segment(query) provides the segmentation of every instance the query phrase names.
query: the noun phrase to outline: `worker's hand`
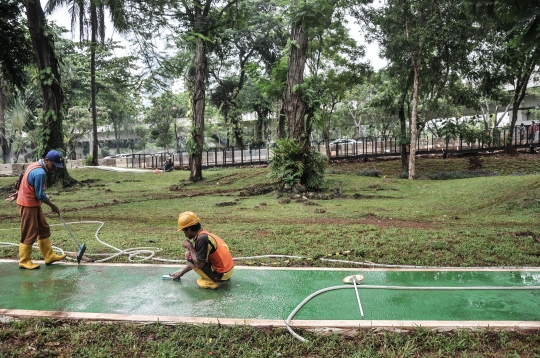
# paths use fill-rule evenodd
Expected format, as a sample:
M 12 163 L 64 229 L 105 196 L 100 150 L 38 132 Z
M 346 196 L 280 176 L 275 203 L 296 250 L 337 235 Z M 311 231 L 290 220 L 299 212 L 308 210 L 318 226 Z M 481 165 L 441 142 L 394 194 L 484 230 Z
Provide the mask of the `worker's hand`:
M 184 240 L 182 246 L 188 250 L 192 250 L 193 248 L 193 247 L 192 243 L 188 240 L 186 240 L 188 239 Z
M 178 273 L 174 273 L 169 275 L 172 280 L 175 281 L 180 281 L 181 276 L 180 272 L 176 272 Z
M 50 206 L 53 213 L 57 213 L 55 214 L 60 215 L 60 211 L 58 207 L 55 205 L 51 203 L 51 206 Z

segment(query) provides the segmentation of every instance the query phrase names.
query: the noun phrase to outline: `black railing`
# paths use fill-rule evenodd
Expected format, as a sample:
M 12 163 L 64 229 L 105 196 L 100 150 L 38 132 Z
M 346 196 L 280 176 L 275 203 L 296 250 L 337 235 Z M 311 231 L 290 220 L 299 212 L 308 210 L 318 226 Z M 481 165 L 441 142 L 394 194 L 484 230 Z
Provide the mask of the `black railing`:
M 505 149 L 505 145 L 510 139 L 508 130 L 496 128 L 480 135 L 437 137 L 423 134 L 418 137 L 416 149 L 416 154 L 435 154 L 466 153 L 499 150 Z M 331 159 L 364 158 L 390 156 L 400 156 L 402 148 L 398 137 L 392 136 L 375 137 L 371 136 L 348 139 L 341 143 L 328 145 L 323 141 L 313 141 L 311 146 L 325 156 L 329 149 Z M 267 164 L 272 155 L 271 147 L 239 148 L 229 146 L 225 148 L 213 148 L 204 150 L 202 158 L 204 168 L 230 166 L 257 165 Z M 189 167 L 190 163 L 189 153 L 185 150 L 176 153 L 142 154 L 133 154 L 121 159 L 117 159 L 103 165 L 114 165 L 120 167 L 135 168 L 162 169 L 169 156 L 173 160 L 175 167 L 185 169 Z M 528 135 L 528 126 L 525 135 L 520 135 L 520 128 L 516 127 L 510 143 L 517 148 L 526 148 L 535 147 L 540 145 L 537 135 L 533 136 Z M 405 145 L 406 150 L 409 151 L 409 146 Z

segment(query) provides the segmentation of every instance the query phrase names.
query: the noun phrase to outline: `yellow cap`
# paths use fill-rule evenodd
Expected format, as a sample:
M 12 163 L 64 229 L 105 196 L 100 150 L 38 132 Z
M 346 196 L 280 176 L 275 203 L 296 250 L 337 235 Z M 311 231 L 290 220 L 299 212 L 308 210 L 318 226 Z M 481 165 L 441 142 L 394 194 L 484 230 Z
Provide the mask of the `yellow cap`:
M 183 229 L 191 226 L 196 224 L 200 222 L 200 218 L 194 213 L 189 211 L 188 212 L 184 212 L 179 215 L 178 222 L 178 228 L 177 232 L 183 230 Z

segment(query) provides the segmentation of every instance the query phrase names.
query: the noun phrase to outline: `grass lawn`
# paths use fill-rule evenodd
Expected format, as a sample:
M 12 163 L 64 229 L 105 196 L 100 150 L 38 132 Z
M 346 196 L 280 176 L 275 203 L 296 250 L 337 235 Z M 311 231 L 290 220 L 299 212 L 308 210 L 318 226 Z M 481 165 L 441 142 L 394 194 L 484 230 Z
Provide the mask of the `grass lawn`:
M 73 169 L 68 172 L 81 184 L 65 189 L 50 188 L 48 193 L 66 221 L 99 221 L 105 224 L 99 234 L 99 239 L 118 248 L 147 247 L 161 248 L 155 255 L 162 259 L 183 259 L 182 236 L 175 231 L 179 212 L 190 210 L 200 215 L 204 227 L 224 238 L 235 257 L 267 255 L 293 255 L 303 257 L 295 260 L 270 258 L 250 259 L 236 264 L 249 265 L 344 267 L 359 267 L 354 264 L 328 262 L 317 259 L 338 253 L 343 260 L 381 264 L 466 267 L 487 266 L 540 267 L 540 232 L 539 226 L 540 200 L 540 155 L 521 154 L 516 156 L 493 154 L 473 161 L 467 158 L 418 158 L 416 164 L 420 180 L 397 179 L 401 169 L 398 160 L 334 163 L 328 167 L 325 177 L 328 187 L 322 195 L 289 196 L 275 193 L 266 168 L 220 169 L 204 171 L 204 181 L 194 184 L 188 182 L 188 171 L 156 174 L 120 173 L 90 169 Z M 419 356 L 540 356 L 540 332 L 522 331 L 503 332 L 462 330 L 439 332 L 420 329 L 408 332 L 353 331 L 346 334 L 301 333 L 310 342 L 302 344 L 282 329 L 259 329 L 248 327 L 135 325 L 74 322 L 38 319 L 0 323 L 0 356 L 220 356 L 310 357 Z M 15 204 L 2 201 L 0 205 L 0 241 L 17 243 L 19 219 Z M 99 223 L 72 225 L 74 235 L 88 246 L 87 254 L 114 252 L 94 239 Z M 495 176 L 450 180 L 426 180 L 428 174 L 465 170 L 472 166 L 499 173 Z M 73 250 L 74 243 L 63 226 L 52 226 L 53 245 Z M 17 258 L 18 251 L 15 246 L 0 246 L 0 258 Z M 0 194 L 9 195 L 14 181 L 13 177 L 1 177 Z M 363 168 L 382 172 L 380 177 L 357 176 Z M 117 256 L 108 262 L 128 262 L 128 256 Z M 53 215 L 48 215 L 49 224 L 61 224 Z M 343 197 L 331 195 L 342 185 Z

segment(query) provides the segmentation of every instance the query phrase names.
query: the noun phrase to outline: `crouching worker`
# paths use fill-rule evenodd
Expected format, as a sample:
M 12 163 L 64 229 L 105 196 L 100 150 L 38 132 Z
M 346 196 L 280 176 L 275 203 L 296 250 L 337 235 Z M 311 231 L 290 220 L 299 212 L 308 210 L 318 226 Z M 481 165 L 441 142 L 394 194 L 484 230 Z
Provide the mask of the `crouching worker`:
M 168 158 L 164 165 L 163 166 L 163 170 L 166 172 L 170 172 L 174 170 L 174 163 L 171 157 L 168 157 Z
M 218 283 L 227 281 L 232 277 L 234 270 L 234 261 L 227 245 L 220 237 L 201 228 L 200 219 L 194 212 L 184 212 L 179 215 L 178 222 L 178 231 L 183 231 L 187 238 L 182 245 L 186 250 L 185 255 L 187 262 L 186 266 L 181 270 L 171 275 L 171 279 L 178 279 L 188 272 L 193 270 L 201 277 L 196 281 L 201 288 L 218 289 Z M 194 239 L 194 245 L 189 241 Z
M 41 207 L 42 202 L 46 204 L 51 208 L 53 213 L 60 214 L 59 208 L 51 202 L 49 198 L 44 192 L 46 185 L 46 173 L 57 168 L 63 168 L 62 160 L 62 156 L 57 150 L 52 150 L 47 153 L 45 157 L 29 165 L 22 179 L 18 192 L 17 200 L 18 208 L 21 218 L 21 234 L 19 248 L 19 267 L 26 269 L 38 269 L 40 266 L 31 261 L 32 246 L 37 240 L 39 248 L 47 266 L 56 261 L 64 259 L 66 255 L 58 255 L 54 253 L 50 239 L 51 232 Z

